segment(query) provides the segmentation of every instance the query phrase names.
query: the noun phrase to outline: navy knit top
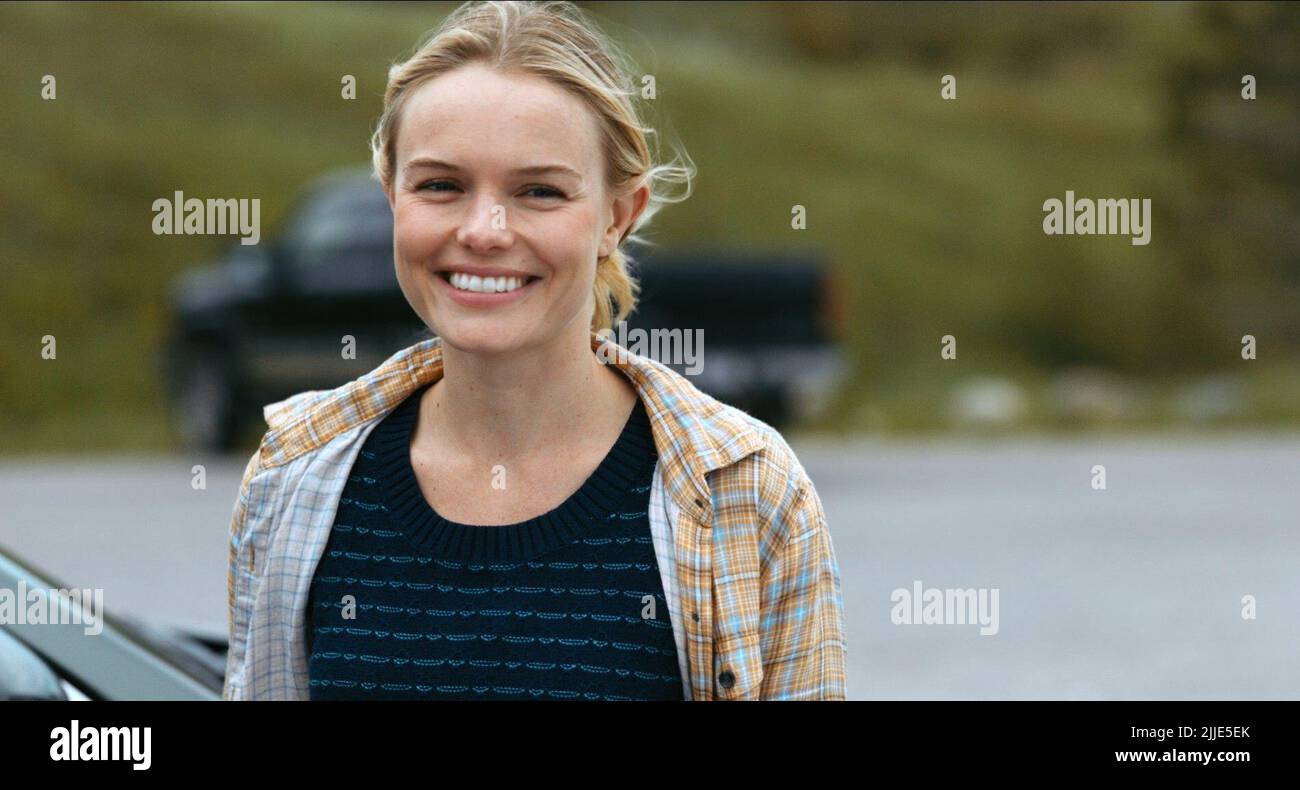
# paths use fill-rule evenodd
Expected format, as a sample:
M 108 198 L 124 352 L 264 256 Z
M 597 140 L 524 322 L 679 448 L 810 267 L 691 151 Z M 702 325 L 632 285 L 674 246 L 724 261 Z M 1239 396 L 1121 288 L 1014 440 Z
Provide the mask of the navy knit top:
M 648 700 L 684 698 L 676 648 L 648 521 L 649 492 L 657 455 L 648 417 L 639 397 L 616 443 L 582 486 L 556 509 L 523 522 L 501 526 L 464 525 L 442 518 L 422 495 L 408 454 L 424 385 L 373 428 L 350 472 L 325 551 L 311 581 L 307 629 L 311 699 L 465 700 L 506 699 Z

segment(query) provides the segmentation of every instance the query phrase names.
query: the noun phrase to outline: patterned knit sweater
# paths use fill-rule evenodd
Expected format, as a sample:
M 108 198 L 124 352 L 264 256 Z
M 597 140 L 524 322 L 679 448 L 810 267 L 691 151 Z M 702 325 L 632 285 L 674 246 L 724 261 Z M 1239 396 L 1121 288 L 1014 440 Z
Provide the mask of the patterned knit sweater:
M 373 429 L 360 453 L 343 492 L 327 546 L 312 579 L 307 629 L 311 699 L 489 699 L 682 700 L 684 695 L 673 635 L 648 521 L 649 492 L 657 456 L 648 416 L 639 398 L 616 442 L 584 484 L 556 509 L 523 522 L 500 526 L 463 525 L 443 518 L 425 500 L 410 462 L 409 449 L 420 398 L 428 386 L 414 392 Z

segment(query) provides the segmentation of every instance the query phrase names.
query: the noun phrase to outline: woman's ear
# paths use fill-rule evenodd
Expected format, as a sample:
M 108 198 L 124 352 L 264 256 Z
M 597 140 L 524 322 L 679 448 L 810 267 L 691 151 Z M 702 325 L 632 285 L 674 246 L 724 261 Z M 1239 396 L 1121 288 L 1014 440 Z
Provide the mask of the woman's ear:
M 651 189 L 644 183 L 636 189 L 622 196 L 615 198 L 612 204 L 612 224 L 606 231 L 600 250 L 599 257 L 607 257 L 614 252 L 630 232 L 632 226 L 648 205 Z

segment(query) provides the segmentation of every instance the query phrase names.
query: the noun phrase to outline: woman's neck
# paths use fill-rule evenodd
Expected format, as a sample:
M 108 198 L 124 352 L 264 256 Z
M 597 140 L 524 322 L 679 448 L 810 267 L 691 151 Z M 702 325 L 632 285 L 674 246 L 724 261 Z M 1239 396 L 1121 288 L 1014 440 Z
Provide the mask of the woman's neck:
M 436 442 L 444 452 L 456 457 L 504 463 L 579 447 L 588 440 L 602 441 L 612 428 L 617 435 L 638 395 L 629 378 L 613 366 L 602 363 L 591 350 L 590 335 L 584 325 L 581 332 L 567 332 L 548 345 L 504 354 L 478 354 L 443 345 L 444 376 L 425 392 L 421 402 L 414 443 Z

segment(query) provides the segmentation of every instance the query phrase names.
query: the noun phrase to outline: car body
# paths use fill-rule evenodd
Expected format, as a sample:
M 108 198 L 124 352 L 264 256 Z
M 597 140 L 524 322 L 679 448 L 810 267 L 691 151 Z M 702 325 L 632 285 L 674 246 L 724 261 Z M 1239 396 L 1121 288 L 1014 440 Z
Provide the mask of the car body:
M 58 623 L 19 622 L 20 618 L 0 618 L 0 700 L 220 700 L 224 672 L 225 636 L 154 624 L 104 612 L 96 631 L 69 617 Z M 17 558 L 13 552 L 0 547 L 0 590 L 25 591 L 21 605 L 42 605 L 59 597 L 57 591 L 73 589 Z

